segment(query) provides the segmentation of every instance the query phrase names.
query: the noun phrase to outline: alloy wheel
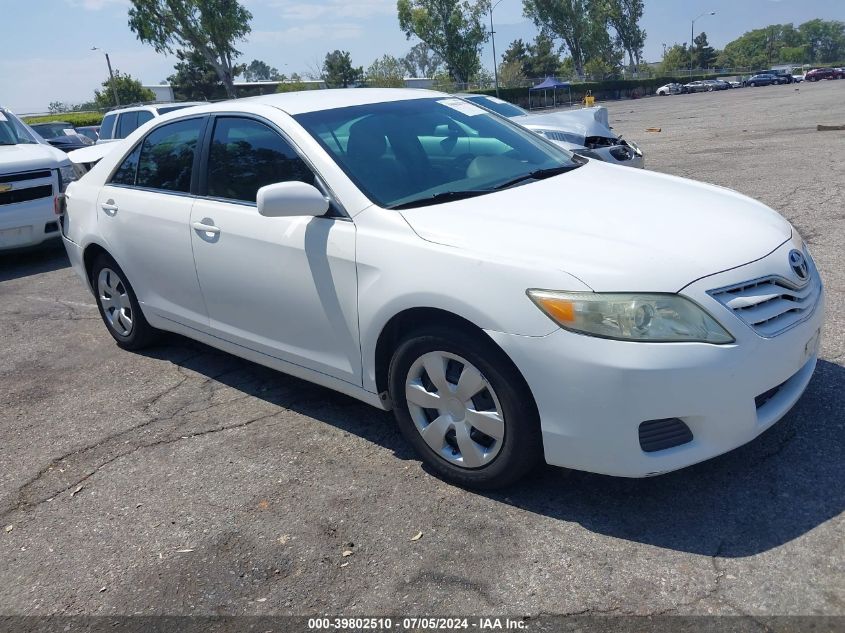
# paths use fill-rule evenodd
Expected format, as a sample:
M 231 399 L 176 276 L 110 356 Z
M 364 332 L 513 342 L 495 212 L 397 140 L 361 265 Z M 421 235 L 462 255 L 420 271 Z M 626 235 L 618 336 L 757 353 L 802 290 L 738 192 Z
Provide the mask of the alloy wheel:
M 405 386 L 405 394 L 411 418 L 422 438 L 439 457 L 456 466 L 469 469 L 486 466 L 495 459 L 501 450 L 505 435 L 505 421 L 500 402 L 490 382 L 467 360 L 455 354 L 442 351 L 425 353 L 415 361 L 409 370 Z
M 98 292 L 98 299 L 102 307 L 105 318 L 113 331 L 122 337 L 129 337 L 132 333 L 134 325 L 132 308 L 126 285 L 117 273 L 108 267 L 101 269 L 98 278 L 97 288 Z

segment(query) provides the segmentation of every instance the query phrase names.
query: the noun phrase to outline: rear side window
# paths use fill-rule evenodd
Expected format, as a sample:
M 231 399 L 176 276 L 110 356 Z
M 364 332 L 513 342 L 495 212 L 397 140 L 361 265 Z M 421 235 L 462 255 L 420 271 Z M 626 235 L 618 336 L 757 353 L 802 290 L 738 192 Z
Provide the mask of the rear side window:
M 107 114 L 104 118 L 101 124 L 100 135 L 100 139 L 113 139 L 113 130 L 115 122 L 116 115 L 112 114 Z
M 132 112 L 126 112 L 119 115 L 117 126 L 117 130 L 114 138 L 125 138 L 135 130 L 138 126 L 138 114 L 136 110 Z
M 222 117 L 216 119 L 209 156 L 208 173 L 208 196 L 254 203 L 258 189 L 272 183 L 292 181 L 315 182 L 313 173 L 282 136 L 268 126 L 254 120 L 234 117 Z
M 136 129 L 144 124 L 150 120 L 154 118 L 152 113 L 144 110 L 137 113 L 137 117 Z
M 135 185 L 141 147 L 140 145 L 134 149 L 130 155 L 125 158 L 123 162 L 114 174 L 110 182 L 112 184 L 131 186 Z
M 158 127 L 148 134 L 141 147 L 135 184 L 139 187 L 186 193 L 190 192 L 191 178 L 195 152 L 203 120 L 199 118 L 174 122 Z

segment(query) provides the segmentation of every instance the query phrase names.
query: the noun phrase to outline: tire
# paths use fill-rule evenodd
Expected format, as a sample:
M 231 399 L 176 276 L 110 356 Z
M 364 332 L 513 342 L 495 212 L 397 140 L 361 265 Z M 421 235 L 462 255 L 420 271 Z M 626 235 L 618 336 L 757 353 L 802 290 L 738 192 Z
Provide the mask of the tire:
M 134 292 L 126 276 L 113 258 L 102 252 L 93 262 L 91 279 L 100 315 L 107 329 L 119 347 L 131 351 L 143 349 L 153 343 L 159 331 L 149 325 L 142 312 Z
M 445 480 L 463 487 L 479 489 L 495 489 L 514 483 L 542 462 L 543 451 L 539 416 L 531 392 L 521 375 L 504 352 L 482 334 L 457 328 L 431 327 L 412 333 L 399 344 L 391 360 L 389 371 L 389 392 L 399 430 L 427 465 Z M 448 389 L 450 398 L 444 400 L 439 394 Z M 468 420 L 483 424 L 485 433 Z M 457 386 L 466 378 L 465 387 Z

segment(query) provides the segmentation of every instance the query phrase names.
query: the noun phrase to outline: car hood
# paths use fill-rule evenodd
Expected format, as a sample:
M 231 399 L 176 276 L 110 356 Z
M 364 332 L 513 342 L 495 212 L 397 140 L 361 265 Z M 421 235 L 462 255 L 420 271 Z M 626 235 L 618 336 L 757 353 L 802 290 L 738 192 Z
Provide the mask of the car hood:
M 609 126 L 607 108 L 599 106 L 590 108 L 584 108 L 568 111 L 539 114 L 531 114 L 516 118 L 515 121 L 524 126 L 551 129 L 558 129 L 577 134 L 584 137 L 597 136 L 612 138 L 618 136 L 610 130 Z
M 59 150 L 45 143 L 33 143 L 31 144 L 0 145 L 0 174 L 5 174 L 42 169 L 55 169 L 62 165 L 68 164 L 67 156 Z
M 677 292 L 691 281 L 762 258 L 791 237 L 790 223 L 763 204 L 727 189 L 662 174 L 618 167 L 591 160 L 586 165 L 566 174 L 474 198 L 400 212 L 420 238 L 502 260 L 509 259 L 563 271 L 577 277 L 595 291 Z

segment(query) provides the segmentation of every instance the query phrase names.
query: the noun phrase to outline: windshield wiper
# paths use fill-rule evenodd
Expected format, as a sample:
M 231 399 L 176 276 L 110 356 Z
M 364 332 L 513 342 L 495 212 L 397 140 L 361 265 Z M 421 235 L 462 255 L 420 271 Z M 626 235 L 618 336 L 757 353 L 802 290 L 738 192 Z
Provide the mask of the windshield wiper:
M 541 180 L 571 171 L 581 166 L 581 164 L 562 165 L 557 167 L 540 169 L 531 172 L 512 179 L 496 186 L 496 190 L 506 189 L 522 182 L 529 180 Z
M 397 210 L 425 206 L 438 203 L 465 199 L 491 193 L 493 189 L 475 189 L 471 190 L 467 190 L 447 191 L 401 203 L 387 207 L 388 209 Z

